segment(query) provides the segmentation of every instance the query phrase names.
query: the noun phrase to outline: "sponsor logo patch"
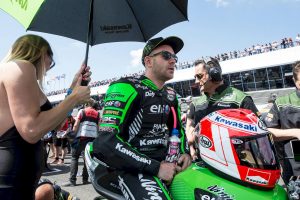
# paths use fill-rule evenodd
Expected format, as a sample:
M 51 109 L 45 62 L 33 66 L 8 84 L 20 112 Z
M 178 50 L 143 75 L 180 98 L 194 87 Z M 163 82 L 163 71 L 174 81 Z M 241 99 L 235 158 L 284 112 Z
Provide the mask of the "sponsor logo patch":
M 144 174 L 138 174 L 138 177 L 141 185 L 147 192 L 148 198 L 146 199 L 160 200 L 162 199 L 160 195 L 163 193 L 161 189 L 157 184 L 155 181 L 148 179 L 144 178 L 143 175 Z
M 154 97 L 155 95 L 155 93 L 154 92 L 149 90 L 150 91 L 146 91 L 145 93 L 145 97 Z
M 115 149 L 124 154 L 129 156 L 138 161 L 142 163 L 145 163 L 149 165 L 151 164 L 151 160 L 140 156 L 141 155 L 138 155 L 134 152 L 130 150 L 123 147 L 123 144 L 117 143 L 117 146 L 116 144 Z
M 175 95 L 169 94 L 168 93 L 167 97 L 170 101 L 174 101 L 175 97 Z
M 114 115 L 120 115 L 121 111 L 113 110 L 106 110 L 102 113 L 105 115 L 105 114 Z
M 267 131 L 267 128 L 264 123 L 260 120 L 258 120 L 258 127 L 262 129 L 263 130 Z
M 212 144 L 211 140 L 207 137 L 203 135 L 201 135 L 199 139 L 200 141 L 199 140 L 200 145 L 204 147 L 205 148 L 209 148 L 213 145 Z
M 104 106 L 109 107 L 109 106 L 120 107 L 121 106 L 121 102 L 119 101 L 108 101 L 106 102 L 105 102 Z
M 113 117 L 103 117 L 101 121 L 101 123 L 109 124 L 116 125 L 117 125 L 117 119 Z
M 217 106 L 222 107 L 228 108 L 232 106 L 230 104 L 222 103 L 218 103 Z
M 248 171 L 246 177 L 246 181 L 262 185 L 267 185 L 269 182 L 271 174 L 266 172 L 264 172 L 257 170 L 252 169 L 248 169 Z
M 230 120 L 223 117 L 219 115 L 214 117 L 213 121 L 229 126 L 236 128 L 242 129 L 247 131 L 256 132 L 257 132 L 257 126 L 251 124 L 245 123 L 243 123 L 239 121 Z
M 108 93 L 106 96 L 106 98 L 117 98 L 115 97 L 119 98 L 123 98 L 126 96 L 120 93 Z
M 137 88 L 140 88 L 144 90 L 148 90 L 149 88 L 146 86 L 141 85 L 139 84 L 135 84 L 136 89 Z
M 232 144 L 237 144 L 235 145 L 243 144 L 243 141 L 237 138 L 232 138 L 231 140 Z
M 150 112 L 154 114 L 160 114 L 164 113 L 168 114 L 170 112 L 170 108 L 169 105 L 152 105 L 150 108 Z
M 165 139 L 160 138 L 158 139 L 148 140 L 146 139 L 140 140 L 140 146 L 156 145 L 161 144 L 165 145 L 166 147 L 167 143 L 167 140 Z
M 105 127 L 100 126 L 99 129 L 99 131 L 104 132 L 114 132 L 116 129 L 112 127 L 104 126 Z
M 209 186 L 207 189 L 212 192 L 216 195 L 217 195 L 217 198 L 211 198 L 211 200 L 217 199 L 228 200 L 233 200 L 235 199 L 234 196 L 227 193 L 224 188 L 220 187 L 217 185 L 212 185 L 214 186 Z

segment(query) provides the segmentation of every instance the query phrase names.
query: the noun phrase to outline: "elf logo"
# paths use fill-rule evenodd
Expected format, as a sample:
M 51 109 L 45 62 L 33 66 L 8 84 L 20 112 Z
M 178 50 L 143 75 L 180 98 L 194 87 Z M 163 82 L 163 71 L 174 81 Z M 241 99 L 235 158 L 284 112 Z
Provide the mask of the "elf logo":
M 200 137 L 200 141 L 199 141 L 201 146 L 203 146 L 205 148 L 210 148 L 212 146 L 212 142 L 211 141 L 208 137 L 201 135 Z
M 167 105 L 152 105 L 150 108 L 150 112 L 154 114 L 160 114 L 164 113 L 168 114 L 170 110 L 169 106 Z

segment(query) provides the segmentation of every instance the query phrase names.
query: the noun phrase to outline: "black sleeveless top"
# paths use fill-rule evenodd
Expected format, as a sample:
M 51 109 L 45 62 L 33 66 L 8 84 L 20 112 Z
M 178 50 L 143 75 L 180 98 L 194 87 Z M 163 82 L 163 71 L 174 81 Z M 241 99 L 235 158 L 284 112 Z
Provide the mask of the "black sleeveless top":
M 15 126 L 5 132 L 0 138 L 0 200 L 34 199 L 34 193 L 38 182 L 41 176 L 44 164 L 44 157 L 42 145 L 41 141 L 34 144 L 30 144 L 23 139 L 17 130 Z M 41 106 L 41 111 L 51 110 L 52 106 L 48 99 L 45 104 Z

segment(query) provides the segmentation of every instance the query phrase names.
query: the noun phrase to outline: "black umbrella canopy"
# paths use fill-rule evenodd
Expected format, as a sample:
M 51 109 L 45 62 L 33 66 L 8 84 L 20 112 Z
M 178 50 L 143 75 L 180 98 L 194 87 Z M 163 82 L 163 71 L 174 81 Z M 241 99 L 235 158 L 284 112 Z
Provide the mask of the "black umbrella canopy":
M 50 33 L 63 36 L 85 42 L 92 46 L 97 44 L 113 42 L 128 41 L 137 41 L 144 42 L 163 29 L 173 24 L 187 20 L 187 0 L 45 0 L 28 28 L 28 30 Z

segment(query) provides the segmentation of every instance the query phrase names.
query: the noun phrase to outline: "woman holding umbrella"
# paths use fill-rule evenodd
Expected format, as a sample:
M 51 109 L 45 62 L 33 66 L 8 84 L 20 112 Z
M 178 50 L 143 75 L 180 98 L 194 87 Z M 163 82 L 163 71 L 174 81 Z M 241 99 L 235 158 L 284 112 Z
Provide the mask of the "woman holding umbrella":
M 0 64 L 0 163 L 0 200 L 13 199 L 34 199 L 34 192 L 41 174 L 43 165 L 43 156 L 41 138 L 48 132 L 56 128 L 66 118 L 68 113 L 73 107 L 90 99 L 90 89 L 86 86 L 81 86 L 82 78 L 90 82 L 90 75 L 89 68 L 81 67 L 74 77 L 73 81 L 69 90 L 71 94 L 64 99 L 59 105 L 53 108 L 45 95 L 41 89 L 45 73 L 55 65 L 51 48 L 48 42 L 40 36 L 34 35 L 25 35 L 16 40 L 11 50 L 4 63 Z M 83 75 L 81 73 L 86 70 Z

